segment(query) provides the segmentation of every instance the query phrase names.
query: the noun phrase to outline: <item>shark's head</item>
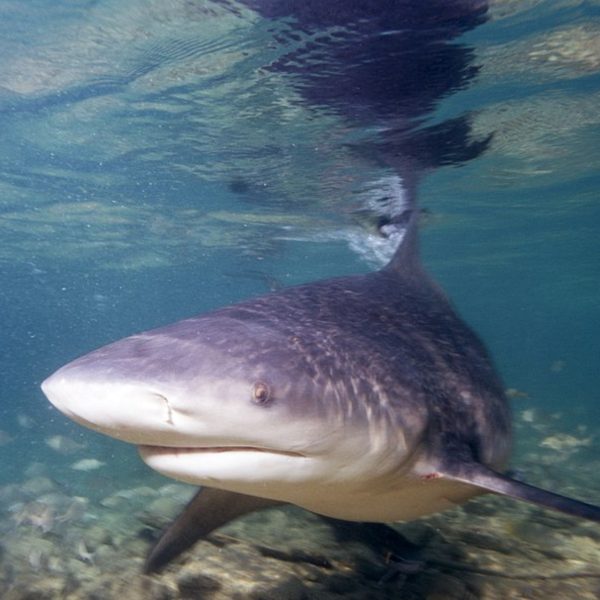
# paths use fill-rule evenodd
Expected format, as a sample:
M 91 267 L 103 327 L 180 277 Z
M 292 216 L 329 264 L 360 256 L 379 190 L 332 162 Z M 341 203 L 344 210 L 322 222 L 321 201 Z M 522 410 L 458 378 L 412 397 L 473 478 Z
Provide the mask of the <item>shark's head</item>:
M 411 445 L 404 432 L 391 422 L 388 414 L 368 411 L 368 385 L 349 376 L 323 348 L 312 349 L 315 337 L 291 334 L 289 329 L 278 327 L 276 322 L 219 311 L 118 341 L 77 359 L 58 370 L 43 383 L 43 391 L 57 408 L 82 425 L 127 442 L 139 445 L 142 458 L 151 468 L 182 481 L 304 504 L 303 496 L 315 497 L 317 488 L 335 483 L 352 485 L 357 481 L 365 482 L 365 473 L 373 481 L 399 469 Z

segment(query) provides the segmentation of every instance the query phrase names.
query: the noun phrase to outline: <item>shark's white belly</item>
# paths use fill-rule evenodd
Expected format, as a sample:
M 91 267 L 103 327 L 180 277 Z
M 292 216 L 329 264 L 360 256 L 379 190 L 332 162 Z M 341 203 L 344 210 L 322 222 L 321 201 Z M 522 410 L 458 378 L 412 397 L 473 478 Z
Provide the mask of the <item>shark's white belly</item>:
M 331 488 L 315 489 L 289 501 L 319 514 L 336 518 L 354 521 L 389 522 L 408 521 L 455 507 L 482 493 L 480 489 L 469 485 L 441 479 L 429 480 L 422 480 L 417 477 L 408 477 L 396 482 L 399 486 L 392 490 L 373 489 L 351 490 Z

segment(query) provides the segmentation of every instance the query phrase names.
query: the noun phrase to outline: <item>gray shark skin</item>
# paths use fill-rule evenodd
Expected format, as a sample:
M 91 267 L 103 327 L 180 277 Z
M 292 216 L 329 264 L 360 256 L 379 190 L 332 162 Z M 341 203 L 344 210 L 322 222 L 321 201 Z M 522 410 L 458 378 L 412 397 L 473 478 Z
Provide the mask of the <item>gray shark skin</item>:
M 156 571 L 210 531 L 243 514 L 280 503 L 291 503 L 322 515 L 352 521 L 389 522 L 407 520 L 450 508 L 488 490 L 600 522 L 600 508 L 530 486 L 501 475 L 509 456 L 511 437 L 509 408 L 500 381 L 480 340 L 457 315 L 439 287 L 422 271 L 417 252 L 417 210 L 412 210 L 404 240 L 391 262 L 379 272 L 325 280 L 289 288 L 130 337 L 96 350 L 62 367 L 41 385 L 53 405 L 77 422 L 118 439 L 139 445 L 142 458 L 150 467 L 176 479 L 205 486 L 165 534 L 147 560 L 146 571 Z

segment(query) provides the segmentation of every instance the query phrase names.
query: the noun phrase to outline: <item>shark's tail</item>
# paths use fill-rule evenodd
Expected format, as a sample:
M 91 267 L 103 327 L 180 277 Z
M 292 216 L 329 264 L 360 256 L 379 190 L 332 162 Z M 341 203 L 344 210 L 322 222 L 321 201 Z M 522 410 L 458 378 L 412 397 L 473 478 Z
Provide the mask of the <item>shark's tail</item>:
M 595 522 L 600 522 L 600 506 L 593 505 L 527 484 L 496 472 L 478 463 L 473 462 L 460 465 L 443 473 L 444 478 L 473 485 L 488 491 L 522 500 L 570 515 L 580 517 Z

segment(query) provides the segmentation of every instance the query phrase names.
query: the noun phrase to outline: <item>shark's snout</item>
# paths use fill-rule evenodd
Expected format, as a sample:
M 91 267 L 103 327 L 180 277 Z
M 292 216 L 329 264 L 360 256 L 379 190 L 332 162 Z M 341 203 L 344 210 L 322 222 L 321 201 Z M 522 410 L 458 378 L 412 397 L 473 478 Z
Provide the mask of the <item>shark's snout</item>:
M 72 369 L 67 365 L 46 379 L 40 387 L 50 402 L 64 414 L 79 423 L 100 432 L 131 443 L 161 444 L 173 426 L 173 416 L 169 400 L 165 395 L 136 382 L 105 379 L 95 379 L 92 374 Z

